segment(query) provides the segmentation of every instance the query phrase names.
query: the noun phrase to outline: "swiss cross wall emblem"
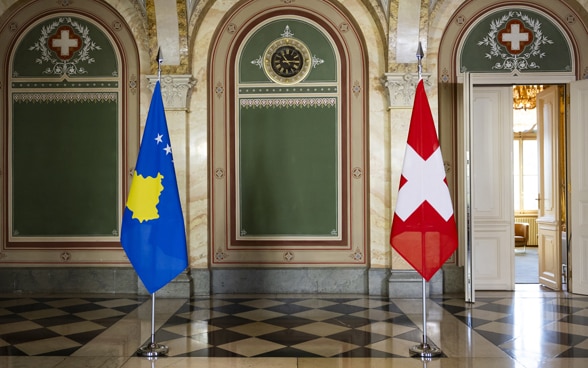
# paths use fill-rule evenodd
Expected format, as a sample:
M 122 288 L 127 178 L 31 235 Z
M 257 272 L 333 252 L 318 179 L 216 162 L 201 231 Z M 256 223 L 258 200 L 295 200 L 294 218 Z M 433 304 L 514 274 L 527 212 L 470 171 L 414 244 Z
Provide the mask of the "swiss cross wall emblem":
M 533 32 L 525 27 L 522 21 L 515 19 L 507 23 L 505 28 L 501 29 L 498 33 L 497 41 L 506 48 L 511 54 L 516 55 L 521 54 L 527 45 L 531 44 L 533 40 Z
M 48 46 L 51 50 L 55 52 L 58 58 L 62 60 L 67 60 L 71 59 L 74 53 L 80 49 L 81 49 L 83 41 L 74 31 L 71 27 L 66 25 L 58 28 L 54 35 L 50 36 L 48 40 Z
M 50 21 L 41 28 L 40 36 L 34 44 L 29 47 L 29 51 L 36 52 L 38 56 L 36 57 L 35 62 L 42 65 L 47 65 L 42 74 L 65 76 L 88 74 L 87 66 L 91 64 L 95 63 L 94 53 L 100 51 L 101 47 L 92 39 L 90 29 L 79 21 L 73 18 L 67 17 L 62 17 Z
M 540 68 L 539 60 L 546 56 L 541 47 L 546 44 L 554 43 L 544 35 L 541 29 L 541 23 L 525 14 L 517 11 L 512 11 L 503 16 L 492 21 L 490 25 L 490 29 L 486 36 L 478 42 L 479 46 L 489 47 L 489 51 L 484 56 L 489 59 L 497 59 L 492 69 L 498 69 L 512 71 L 519 71 Z

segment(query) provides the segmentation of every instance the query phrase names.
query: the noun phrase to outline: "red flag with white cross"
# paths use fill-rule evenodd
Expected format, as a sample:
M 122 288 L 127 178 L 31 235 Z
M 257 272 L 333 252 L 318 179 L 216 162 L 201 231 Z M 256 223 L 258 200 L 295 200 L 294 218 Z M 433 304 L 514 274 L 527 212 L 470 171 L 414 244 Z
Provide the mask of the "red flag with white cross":
M 444 166 L 434 122 L 422 80 L 417 84 L 401 178 L 390 238 L 391 245 L 426 281 L 430 280 L 457 248 L 458 241 L 456 224 L 450 195 L 446 179 Z

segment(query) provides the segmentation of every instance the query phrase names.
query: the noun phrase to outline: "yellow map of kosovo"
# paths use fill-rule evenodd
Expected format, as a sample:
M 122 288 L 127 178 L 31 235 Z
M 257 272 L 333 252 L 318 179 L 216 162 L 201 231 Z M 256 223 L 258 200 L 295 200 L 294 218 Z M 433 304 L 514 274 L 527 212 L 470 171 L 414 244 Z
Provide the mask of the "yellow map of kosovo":
M 139 176 L 135 170 L 133 177 L 127 203 L 127 207 L 133 212 L 132 218 L 136 219 L 140 222 L 151 220 L 159 218 L 159 214 L 157 208 L 159 201 L 160 194 L 164 188 L 162 184 L 163 175 L 160 172 L 155 178 L 147 176 L 148 177 Z

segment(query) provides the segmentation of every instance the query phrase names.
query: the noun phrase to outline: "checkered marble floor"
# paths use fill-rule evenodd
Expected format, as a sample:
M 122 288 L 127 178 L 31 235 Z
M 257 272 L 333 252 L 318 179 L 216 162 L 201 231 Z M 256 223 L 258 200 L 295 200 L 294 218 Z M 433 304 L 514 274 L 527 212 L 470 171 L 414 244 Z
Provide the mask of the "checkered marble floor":
M 147 299 L 143 298 L 97 298 L 89 297 L 85 298 L 77 297 L 68 298 L 58 297 L 36 297 L 28 296 L 23 298 L 8 297 L 0 298 L 0 355 L 17 356 L 56 355 L 68 356 L 106 330 Z
M 406 356 L 406 346 L 419 344 L 423 333 L 394 303 L 386 300 L 354 297 L 326 297 L 319 298 L 293 298 L 267 297 L 194 299 L 182 306 L 175 315 L 162 326 L 159 337 L 168 346 L 175 347 L 173 356 L 256 357 L 383 357 Z
M 570 298 L 554 293 L 549 293 L 553 295 L 542 298 L 506 298 L 498 296 L 482 297 L 476 299 L 475 305 L 469 306 L 460 299 L 444 298 L 436 300 L 442 307 L 479 334 L 498 347 L 510 356 L 516 359 L 534 358 L 538 360 L 551 357 L 560 358 L 588 358 L 588 297 L 580 297 Z
M 179 299 L 156 299 L 155 341 L 169 347 L 168 356 L 157 358 L 157 367 L 241 367 L 393 367 L 588 367 L 588 297 L 546 291 L 535 285 L 513 292 L 479 292 L 475 303 L 465 303 L 462 297 L 433 297 L 427 300 L 427 335 L 429 343 L 442 349 L 443 355 L 427 363 L 409 356 L 409 348 L 423 342 L 422 300 L 389 299 L 351 295 L 228 295 Z M 155 367 L 155 362 L 136 356 L 136 349 L 151 340 L 151 298 L 143 296 L 32 296 L 0 295 L 0 367 Z

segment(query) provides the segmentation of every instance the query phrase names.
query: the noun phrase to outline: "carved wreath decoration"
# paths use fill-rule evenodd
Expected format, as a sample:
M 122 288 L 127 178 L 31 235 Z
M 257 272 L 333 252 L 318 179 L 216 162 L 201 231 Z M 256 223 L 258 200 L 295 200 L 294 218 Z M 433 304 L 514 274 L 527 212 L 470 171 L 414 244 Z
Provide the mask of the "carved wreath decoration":
M 84 26 L 68 17 L 62 17 L 46 26 L 42 27 L 41 32 L 41 36 L 35 44 L 28 49 L 31 51 L 38 51 L 42 54 L 34 61 L 39 64 L 48 63 L 53 65 L 43 70 L 43 74 L 64 75 L 86 74 L 87 70 L 79 64 L 84 63 L 90 64 L 95 62 L 94 58 L 90 56 L 91 51 L 101 50 L 101 47 L 94 42 L 89 35 L 89 30 L 87 26 Z M 54 56 L 53 51 L 47 48 L 48 40 L 54 33 L 56 28 L 64 23 L 69 24 L 83 40 L 81 49 L 76 52 L 73 58 L 66 60 L 62 60 Z
M 479 46 L 490 46 L 490 51 L 484 55 L 487 59 L 492 59 L 495 57 L 502 59 L 494 64 L 493 69 L 497 69 L 513 71 L 514 70 L 536 69 L 541 67 L 535 61 L 529 60 L 533 57 L 543 58 L 546 54 L 541 51 L 541 46 L 547 44 L 553 44 L 553 41 L 547 38 L 543 33 L 541 29 L 541 23 L 536 19 L 532 19 L 527 15 L 517 11 L 510 11 L 509 13 L 499 18 L 492 21 L 490 25 L 490 31 L 481 41 L 477 41 Z M 505 51 L 504 47 L 497 40 L 497 36 L 506 22 L 515 17 L 521 20 L 533 33 L 533 42 L 529 45 L 530 47 L 527 51 L 518 55 L 514 55 Z

